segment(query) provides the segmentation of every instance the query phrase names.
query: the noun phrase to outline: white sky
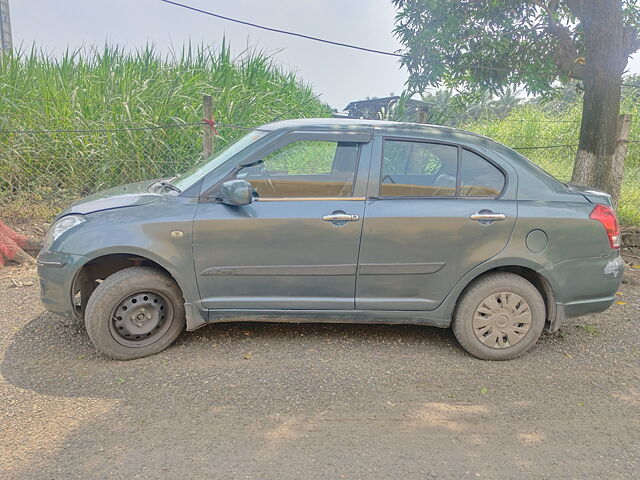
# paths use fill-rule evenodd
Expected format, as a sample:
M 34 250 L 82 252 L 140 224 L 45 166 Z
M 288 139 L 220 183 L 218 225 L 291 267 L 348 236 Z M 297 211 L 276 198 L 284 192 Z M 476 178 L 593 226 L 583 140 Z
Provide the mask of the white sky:
M 313 85 L 315 91 L 322 94 L 322 100 L 339 109 L 351 101 L 370 96 L 381 97 L 400 93 L 407 78 L 407 72 L 400 69 L 397 58 L 352 50 L 256 29 L 207 16 L 153 0 L 9 0 L 14 45 L 29 47 L 34 43 L 53 53 L 85 45 L 102 45 L 105 41 L 134 49 L 153 42 L 161 52 L 168 52 L 172 46 L 179 48 L 186 41 L 217 46 L 225 35 L 235 51 L 241 51 L 249 44 L 274 52 L 278 62 L 288 69 L 295 70 L 304 81 Z M 390 0 L 235 0 L 230 2 L 219 0 L 177 0 L 183 3 L 224 15 L 259 24 L 386 51 L 393 51 L 401 47 L 392 35 L 395 11 Z M 640 54 L 627 67 L 631 72 L 640 73 Z

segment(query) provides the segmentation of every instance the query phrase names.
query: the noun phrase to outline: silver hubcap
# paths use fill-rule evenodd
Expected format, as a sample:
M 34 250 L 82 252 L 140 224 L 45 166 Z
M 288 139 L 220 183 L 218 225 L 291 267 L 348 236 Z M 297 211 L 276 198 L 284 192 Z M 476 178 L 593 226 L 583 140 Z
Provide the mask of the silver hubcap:
M 143 346 L 153 342 L 166 331 L 172 321 L 172 312 L 170 306 L 161 295 L 149 292 L 144 292 L 131 295 L 121 302 L 114 310 L 111 317 L 110 328 L 111 334 L 117 342 L 126 346 Z
M 519 295 L 507 292 L 498 292 L 487 297 L 480 303 L 473 315 L 473 331 L 477 338 L 487 347 L 499 349 L 514 346 L 522 340 L 531 327 L 531 311 L 527 302 Z

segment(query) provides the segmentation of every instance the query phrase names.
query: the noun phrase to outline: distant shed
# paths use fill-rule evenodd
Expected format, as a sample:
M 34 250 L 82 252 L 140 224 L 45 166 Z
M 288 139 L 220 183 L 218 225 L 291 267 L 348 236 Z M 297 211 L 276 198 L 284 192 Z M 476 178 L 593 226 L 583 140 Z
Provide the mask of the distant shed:
M 344 109 L 347 113 L 349 118 L 366 119 L 376 120 L 386 118 L 385 113 L 389 112 L 400 100 L 400 96 L 388 96 L 390 97 L 377 98 L 355 101 L 348 104 Z M 422 101 L 413 99 L 406 99 L 405 106 L 401 120 L 414 122 L 419 120 L 421 113 L 425 118 L 428 113 L 428 104 Z

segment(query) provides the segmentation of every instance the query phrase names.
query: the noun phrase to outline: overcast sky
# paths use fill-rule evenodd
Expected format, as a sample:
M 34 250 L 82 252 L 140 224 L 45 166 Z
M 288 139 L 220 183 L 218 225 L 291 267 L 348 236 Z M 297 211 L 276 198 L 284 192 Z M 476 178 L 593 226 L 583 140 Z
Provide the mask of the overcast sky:
M 304 81 L 313 85 L 324 101 L 341 110 L 348 102 L 370 96 L 381 97 L 402 92 L 407 73 L 399 67 L 397 58 L 357 51 L 264 31 L 199 14 L 155 0 L 9 0 L 14 44 L 30 47 L 34 43 L 53 53 L 88 44 L 101 45 L 106 41 L 133 49 L 153 42 L 161 52 L 168 52 L 172 46 L 179 47 L 187 41 L 218 46 L 225 35 L 235 51 L 242 51 L 248 44 L 273 51 L 278 62 L 287 69 L 295 70 Z M 390 0 L 177 0 L 183 3 L 224 15 L 264 25 L 385 51 L 393 51 L 401 47 L 392 34 L 395 11 Z M 640 55 L 629 63 L 630 72 L 640 72 Z

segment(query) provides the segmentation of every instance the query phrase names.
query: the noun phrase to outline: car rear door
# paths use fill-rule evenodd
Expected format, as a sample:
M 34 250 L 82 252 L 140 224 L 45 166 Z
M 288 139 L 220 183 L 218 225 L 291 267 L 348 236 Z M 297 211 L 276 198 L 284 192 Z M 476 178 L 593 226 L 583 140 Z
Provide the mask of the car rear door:
M 336 133 L 303 132 L 292 134 L 277 143 L 263 157 L 264 163 L 240 171 L 236 176 L 250 182 L 254 186 L 256 198 L 250 205 L 232 206 L 201 199 L 194 221 L 194 259 L 198 283 L 204 307 L 209 309 L 306 310 L 328 309 L 354 310 L 355 283 L 367 178 L 371 135 L 352 135 Z
M 376 138 L 372 157 L 368 198 L 366 202 L 356 290 L 356 308 L 363 310 L 433 310 L 441 303 L 459 279 L 472 268 L 496 255 L 505 247 L 513 230 L 517 214 L 515 198 L 515 173 L 510 166 L 497 163 L 477 151 L 451 143 L 402 138 Z

